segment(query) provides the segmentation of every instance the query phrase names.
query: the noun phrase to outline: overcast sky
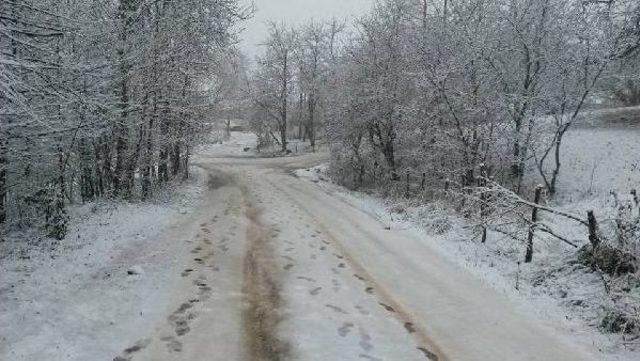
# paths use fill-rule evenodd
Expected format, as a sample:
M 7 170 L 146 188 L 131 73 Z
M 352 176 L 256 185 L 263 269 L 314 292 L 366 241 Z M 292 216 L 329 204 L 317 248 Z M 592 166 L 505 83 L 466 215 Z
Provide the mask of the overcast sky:
M 371 7 L 374 0 L 254 0 L 257 10 L 255 16 L 245 24 L 246 30 L 242 35 L 243 41 L 241 44 L 241 48 L 246 55 L 252 60 L 259 51 L 259 44 L 265 39 L 266 22 L 270 20 L 278 22 L 284 22 L 291 25 L 296 25 L 312 19 L 320 20 L 329 19 L 333 17 L 344 18 L 349 19 L 353 17 L 365 14 Z M 244 0 L 249 4 L 252 0 Z

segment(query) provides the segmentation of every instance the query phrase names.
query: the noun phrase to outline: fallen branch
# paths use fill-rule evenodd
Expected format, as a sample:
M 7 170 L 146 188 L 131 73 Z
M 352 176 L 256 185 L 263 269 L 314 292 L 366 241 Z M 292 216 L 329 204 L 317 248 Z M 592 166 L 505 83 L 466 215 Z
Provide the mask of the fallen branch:
M 513 192 L 505 188 L 499 184 L 487 178 L 487 182 L 489 182 L 493 188 L 488 190 L 497 190 L 512 199 L 515 203 L 544 211 L 553 214 L 557 215 L 562 216 L 575 221 L 583 225 L 588 228 L 589 226 L 588 222 L 584 220 L 578 216 L 552 208 L 529 201 L 519 196 Z
M 544 228 L 538 228 L 538 230 L 544 233 L 546 233 L 558 239 L 571 246 L 575 248 L 579 248 L 579 245 L 559 235 L 553 231 L 545 225 Z

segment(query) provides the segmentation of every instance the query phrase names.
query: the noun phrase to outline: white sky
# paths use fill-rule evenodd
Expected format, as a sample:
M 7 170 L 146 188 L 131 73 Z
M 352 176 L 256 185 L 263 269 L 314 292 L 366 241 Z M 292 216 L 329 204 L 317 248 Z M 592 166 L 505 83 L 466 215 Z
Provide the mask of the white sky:
M 244 24 L 246 30 L 242 35 L 243 41 L 240 45 L 244 53 L 252 60 L 260 52 L 259 45 L 265 38 L 266 22 L 270 20 L 287 24 L 294 26 L 312 19 L 321 20 L 330 19 L 333 17 L 344 19 L 350 19 L 355 16 L 366 14 L 372 8 L 373 0 L 253 0 L 256 6 L 257 10 L 253 18 Z M 252 0 L 243 0 L 248 4 Z

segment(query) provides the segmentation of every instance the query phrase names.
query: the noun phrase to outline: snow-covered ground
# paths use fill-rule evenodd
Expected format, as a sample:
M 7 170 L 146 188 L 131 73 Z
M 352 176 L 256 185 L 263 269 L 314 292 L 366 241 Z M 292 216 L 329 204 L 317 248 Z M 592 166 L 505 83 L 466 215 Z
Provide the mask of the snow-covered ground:
M 569 203 L 585 199 L 602 198 L 608 198 L 612 190 L 622 194 L 628 194 L 631 190 L 640 186 L 640 128 L 634 127 L 613 127 L 611 128 L 575 128 L 567 134 L 563 144 L 563 166 L 559 180 L 559 188 L 560 202 Z
M 198 206 L 205 184 L 203 175 L 195 171 L 192 181 L 174 190 L 166 190 L 152 202 L 134 204 L 118 203 L 103 203 L 89 204 L 72 208 L 70 232 L 66 239 L 54 245 L 37 244 L 21 235 L 14 235 L 0 246 L 0 359 L 9 361 L 106 360 L 113 360 L 113 349 L 121 349 L 131 342 L 131 335 L 144 331 L 143 318 L 160 317 L 146 314 L 158 312 L 165 301 L 160 295 L 164 283 L 180 258 L 183 239 L 189 234 L 176 234 L 171 230 L 189 220 Z
M 496 359 L 496 354 L 508 360 L 559 359 L 584 361 L 597 348 L 604 352 L 594 359 L 633 360 L 638 356 L 615 347 L 617 339 L 603 335 L 587 325 L 584 316 L 561 304 L 560 297 L 533 286 L 536 272 L 568 251 L 554 243 L 536 250 L 536 265 L 519 269 L 516 262 L 523 249 L 493 237 L 486 247 L 472 241 L 464 221 L 437 205 L 388 204 L 378 198 L 346 190 L 331 183 L 325 175 L 326 166 L 296 171 L 293 178 L 291 169 L 308 168 L 327 158 L 323 153 L 281 158 L 260 158 L 247 151 L 256 140 L 246 133 L 234 133 L 229 142 L 199 147 L 193 161 L 199 167 L 191 183 L 148 204 L 88 205 L 74 209 L 72 235 L 58 245 L 27 251 L 5 252 L 19 245 L 5 243 L 0 282 L 0 360 L 22 361 L 58 360 L 177 361 L 211 360 L 215 361 L 271 359 L 352 361 L 359 360 L 416 361 L 440 357 L 458 360 Z M 567 301 L 588 298 L 591 292 L 584 278 L 570 283 L 563 279 L 556 284 L 573 286 L 564 297 Z
M 441 203 L 419 204 L 409 201 L 385 199 L 378 196 L 348 190 L 331 182 L 328 173 L 328 165 L 322 165 L 309 169 L 302 169 L 296 172 L 299 177 L 318 184 L 328 192 L 365 211 L 394 229 L 412 232 L 423 239 L 425 243 L 439 250 L 449 260 L 465 268 L 496 290 L 510 298 L 525 312 L 539 315 L 541 319 L 549 320 L 560 331 L 571 334 L 577 342 L 593 345 L 602 352 L 602 358 L 612 360 L 637 360 L 640 355 L 640 351 L 636 342 L 629 342 L 619 335 L 609 335 L 601 333 L 598 327 L 608 302 L 602 281 L 598 275 L 579 270 L 574 266 L 566 267 L 566 261 L 576 254 L 574 250 L 555 240 L 549 240 L 535 246 L 534 263 L 528 265 L 518 262 L 523 259 L 524 245 L 496 234 L 491 234 L 486 245 L 481 244 L 466 220 L 456 214 L 448 207 Z M 582 155 L 581 150 L 574 148 L 566 154 L 569 158 Z M 587 238 L 576 229 L 567 229 L 577 237 Z M 580 144 L 579 133 L 570 135 L 575 144 Z M 608 144 L 606 139 L 592 135 L 594 139 Z M 577 207 L 576 202 L 564 207 Z M 592 196 L 589 202 L 598 203 Z M 583 203 L 579 207 L 586 208 L 588 204 Z M 618 146 L 624 147 L 624 143 L 618 142 Z M 576 174 L 581 169 L 573 169 Z
M 517 300 L 525 307 L 557 319 L 563 319 L 561 327 L 572 330 L 577 336 L 591 340 L 610 357 L 637 359 L 640 355 L 640 341 L 623 336 L 602 334 L 599 330 L 602 318 L 612 307 L 611 298 L 601 277 L 576 263 L 570 263 L 576 256 L 576 250 L 554 239 L 536 239 L 534 261 L 530 266 L 519 262 L 523 259 L 524 245 L 498 234 L 490 234 L 488 244 L 481 244 L 469 223 L 444 204 L 436 202 L 424 205 L 412 201 L 387 199 L 346 190 L 330 183 L 326 165 L 312 169 L 299 171 L 297 175 L 317 183 L 363 208 L 395 228 L 411 229 L 426 236 L 425 240 L 435 239 L 435 245 L 453 261 L 465 267 L 496 289 Z M 622 198 L 640 185 L 640 120 L 638 107 L 595 111 L 585 115 L 579 125 L 566 134 L 562 150 L 562 168 L 559 180 L 559 195 L 552 205 L 570 213 L 584 216 L 588 210 L 595 210 L 597 218 L 603 221 L 614 217 L 612 190 Z M 545 217 L 545 221 L 566 237 L 583 245 L 588 242 L 583 226 L 563 220 Z M 640 289 L 626 296 L 631 304 L 640 307 Z
M 256 154 L 257 138 L 254 133 L 246 132 L 232 132 L 231 136 L 227 141 L 223 140 L 217 136 L 211 138 L 211 141 L 200 146 L 196 151 L 196 156 L 201 155 L 230 156 L 247 156 Z

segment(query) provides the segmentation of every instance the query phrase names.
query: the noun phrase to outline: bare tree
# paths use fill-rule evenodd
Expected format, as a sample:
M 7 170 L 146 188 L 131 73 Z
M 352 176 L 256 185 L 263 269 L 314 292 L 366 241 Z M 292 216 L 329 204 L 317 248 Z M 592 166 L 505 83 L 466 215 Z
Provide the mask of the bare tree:
M 296 42 L 297 34 L 294 30 L 270 22 L 268 36 L 264 44 L 265 51 L 263 56 L 259 57 L 258 62 L 259 69 L 254 76 L 255 84 L 252 97 L 254 101 L 265 112 L 268 118 L 264 121 L 274 122 L 278 137 L 270 131 L 271 136 L 279 143 L 283 152 L 287 151 L 287 141 L 289 102 L 293 89 L 293 79 L 294 75 L 293 56 Z

